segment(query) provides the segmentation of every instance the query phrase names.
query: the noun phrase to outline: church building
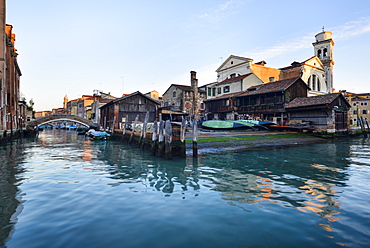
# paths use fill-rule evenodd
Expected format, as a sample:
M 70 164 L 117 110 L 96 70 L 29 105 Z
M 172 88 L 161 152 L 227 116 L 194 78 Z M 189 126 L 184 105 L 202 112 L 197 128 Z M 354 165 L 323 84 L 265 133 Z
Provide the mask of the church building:
M 289 66 L 281 68 L 272 68 L 265 66 L 266 62 L 264 61 L 253 63 L 253 59 L 232 55 L 229 56 L 216 71 L 217 73 L 217 82 L 207 85 L 207 99 L 221 96 L 225 94 L 236 93 L 237 90 L 244 91 L 254 83 L 259 84 L 258 80 L 256 79 L 247 84 L 232 91 L 230 91 L 231 87 L 224 89 L 225 82 L 235 81 L 234 79 L 239 79 L 251 74 L 252 74 L 264 83 L 284 80 L 299 77 L 309 86 L 308 96 L 322 95 L 332 93 L 333 89 L 333 68 L 334 64 L 333 57 L 333 50 L 334 42 L 332 39 L 332 33 L 323 30 L 315 36 L 316 41 L 312 44 L 314 48 L 314 55 L 308 59 L 302 62 L 297 62 L 295 61 Z

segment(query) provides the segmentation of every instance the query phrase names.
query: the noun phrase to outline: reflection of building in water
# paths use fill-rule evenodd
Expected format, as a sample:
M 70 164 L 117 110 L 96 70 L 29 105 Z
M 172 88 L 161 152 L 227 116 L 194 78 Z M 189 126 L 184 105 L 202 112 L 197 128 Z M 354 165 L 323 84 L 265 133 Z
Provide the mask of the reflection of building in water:
M 242 203 L 246 202 L 251 203 L 255 203 L 257 199 L 256 196 L 256 192 L 260 191 L 256 175 L 243 173 L 240 170 L 236 169 L 225 168 L 225 169 L 214 171 L 214 175 L 211 177 L 207 176 L 207 179 L 212 181 L 214 185 L 214 190 L 218 191 L 222 193 L 222 199 Z
M 93 159 L 92 150 L 92 144 L 90 143 L 83 143 L 83 154 L 82 159 L 84 162 L 88 162 L 92 160 Z
M 16 174 L 21 173 L 20 169 L 16 165 L 16 160 L 19 160 L 21 157 L 18 149 L 14 149 L 11 147 L 6 147 L 6 150 L 0 150 L 0 157 L 3 158 L 3 162 L 0 165 L 0 247 L 3 247 L 4 243 L 9 237 L 14 227 L 16 220 L 16 216 L 21 212 L 21 208 L 19 206 L 20 202 L 16 199 L 16 195 L 18 191 L 17 187 L 19 179 L 16 178 Z

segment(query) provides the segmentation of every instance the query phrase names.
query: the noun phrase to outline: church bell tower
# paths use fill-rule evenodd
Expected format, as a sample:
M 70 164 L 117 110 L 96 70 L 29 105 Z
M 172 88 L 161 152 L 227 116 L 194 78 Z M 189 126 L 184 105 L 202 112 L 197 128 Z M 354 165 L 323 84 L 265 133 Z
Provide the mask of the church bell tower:
M 325 76 L 325 81 L 330 93 L 333 91 L 333 69 L 334 65 L 333 54 L 333 47 L 335 44 L 333 40 L 332 39 L 332 33 L 330 32 L 324 31 L 323 27 L 323 31 L 315 35 L 316 41 L 317 42 L 312 43 L 314 47 L 314 53 L 321 61 L 326 69 Z

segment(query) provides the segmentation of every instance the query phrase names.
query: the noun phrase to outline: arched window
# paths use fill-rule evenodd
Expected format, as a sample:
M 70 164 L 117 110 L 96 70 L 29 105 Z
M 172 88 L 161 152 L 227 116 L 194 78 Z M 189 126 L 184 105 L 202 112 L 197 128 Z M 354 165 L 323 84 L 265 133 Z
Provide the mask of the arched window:
M 326 57 L 328 56 L 328 53 L 327 48 L 324 48 L 323 52 L 323 56 Z
M 312 90 L 316 90 L 316 75 L 312 75 Z
M 317 56 L 320 58 L 321 58 L 321 54 L 322 52 L 320 48 L 317 52 Z
M 317 91 L 321 91 L 321 88 L 320 81 L 321 80 L 317 79 Z

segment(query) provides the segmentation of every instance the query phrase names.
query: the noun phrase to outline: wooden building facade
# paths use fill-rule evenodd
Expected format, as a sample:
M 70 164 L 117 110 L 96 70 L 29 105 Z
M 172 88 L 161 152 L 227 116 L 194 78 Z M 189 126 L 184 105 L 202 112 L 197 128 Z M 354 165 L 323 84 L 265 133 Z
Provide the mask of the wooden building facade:
M 139 121 L 143 121 L 147 112 L 149 112 L 149 122 L 155 121 L 157 117 L 157 109 L 160 104 L 152 98 L 148 97 L 141 93 L 142 92 L 137 91 L 129 95 L 127 95 L 112 101 L 106 104 L 100 108 L 100 125 L 106 130 L 121 129 L 124 122 L 133 122 L 138 114 L 139 117 Z
M 206 101 L 207 117 L 209 119 L 218 119 L 222 120 L 227 119 L 235 119 L 246 118 L 251 116 L 263 119 L 272 119 L 272 117 L 277 117 L 285 116 L 284 104 L 298 97 L 306 97 L 307 95 L 308 87 L 301 78 L 292 78 L 289 79 L 253 86 L 242 92 L 233 93 L 210 99 Z
M 332 94 L 322 95 L 310 97 L 299 97 L 290 102 L 284 105 L 290 120 L 299 120 L 309 122 L 310 127 L 320 132 L 326 132 L 331 133 L 335 132 L 348 131 L 349 123 L 348 112 L 350 108 L 350 105 L 341 93 Z
M 301 78 L 292 78 L 284 80 L 268 83 L 251 87 L 245 92 L 237 96 L 236 102 L 237 108 L 239 115 L 250 115 L 264 119 L 271 119 L 274 117 L 281 117 L 285 115 L 285 111 L 284 104 L 293 100 L 298 97 L 307 97 L 308 87 Z

